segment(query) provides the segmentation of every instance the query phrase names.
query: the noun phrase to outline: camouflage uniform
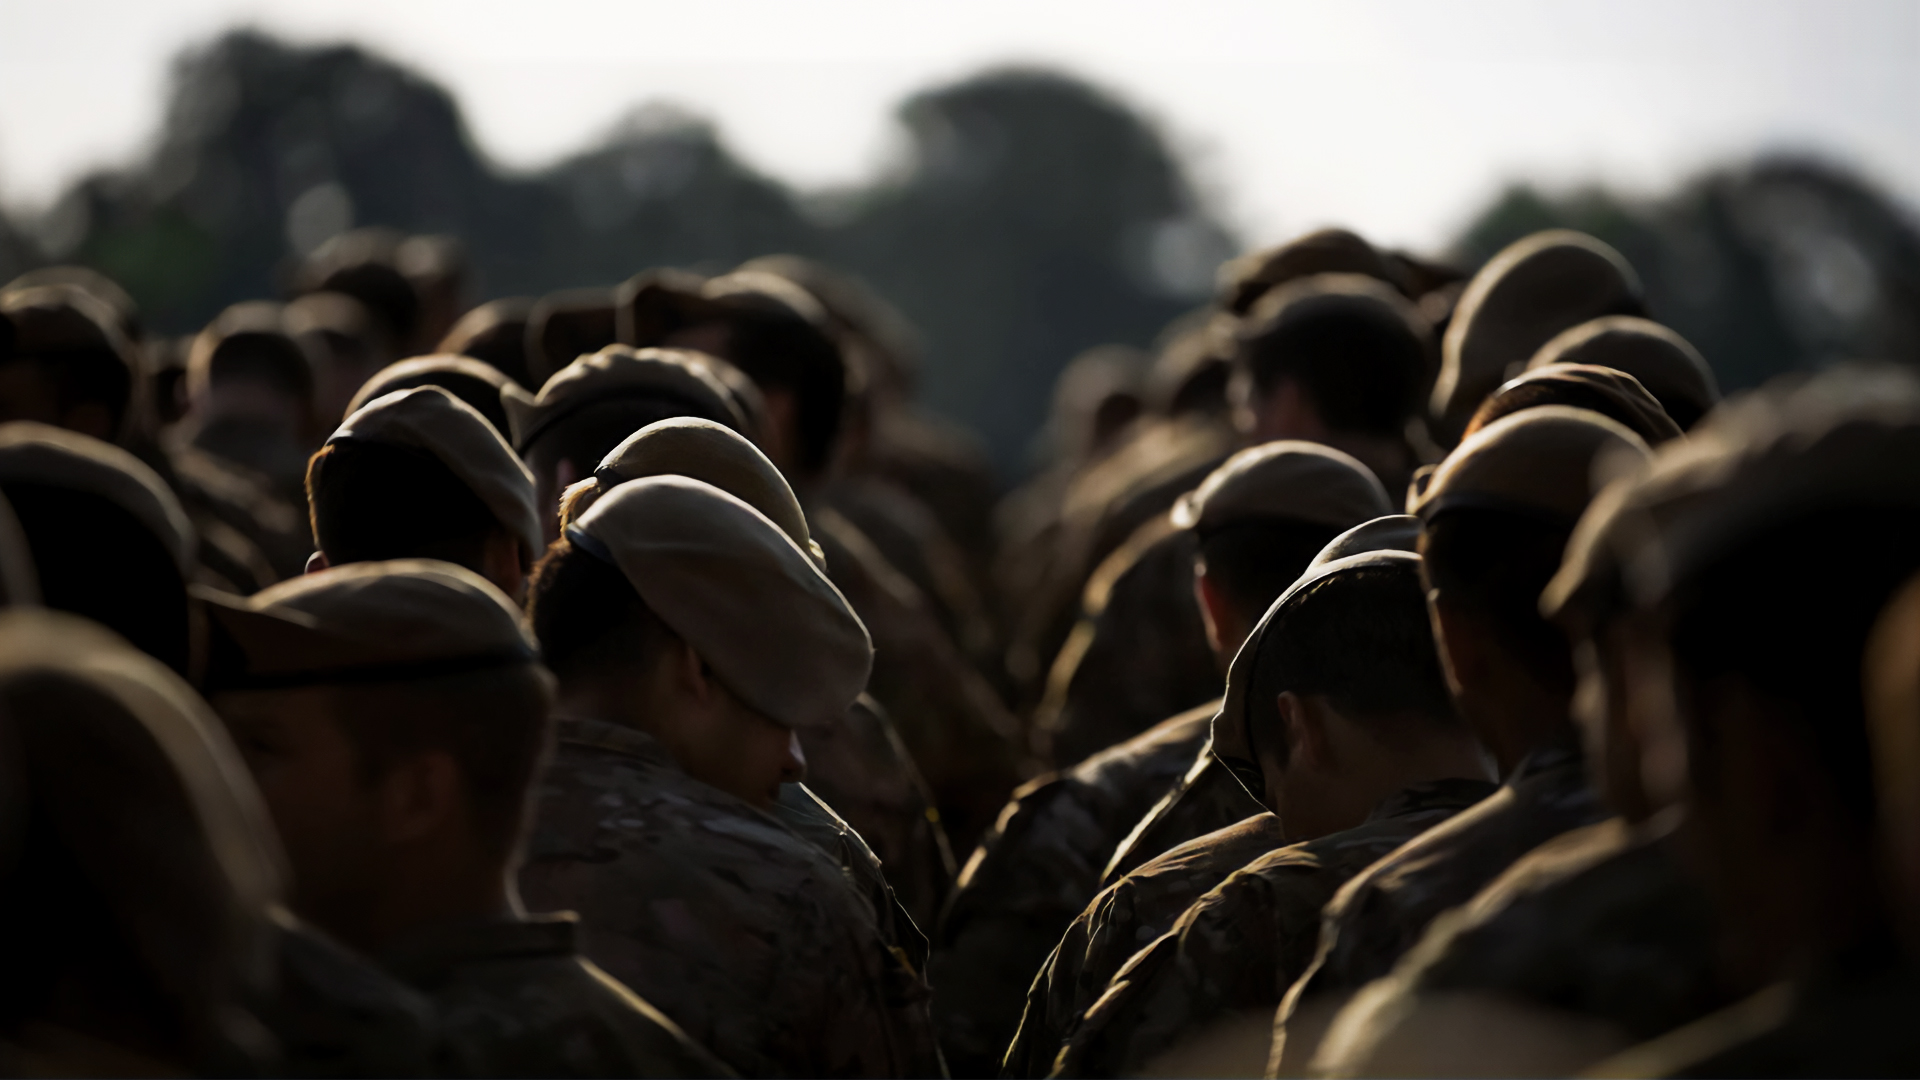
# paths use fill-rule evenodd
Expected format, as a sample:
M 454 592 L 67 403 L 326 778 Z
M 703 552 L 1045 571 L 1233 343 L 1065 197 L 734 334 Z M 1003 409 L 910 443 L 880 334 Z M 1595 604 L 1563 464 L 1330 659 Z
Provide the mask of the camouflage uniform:
M 1288 993 L 1282 1023 L 1309 996 L 1325 992 L 1350 993 L 1387 973 L 1410 950 L 1438 915 L 1467 901 L 1527 852 L 1564 832 L 1600 821 L 1605 815 L 1590 786 L 1579 748 L 1571 736 L 1528 754 L 1494 795 L 1380 860 L 1340 890 L 1327 905 L 1314 963 Z
M 1076 1027 L 1081 1016 L 1104 991 L 1110 979 L 1139 950 L 1166 932 L 1191 904 L 1246 864 L 1286 843 L 1280 820 L 1264 811 L 1234 825 L 1177 846 L 1104 890 L 1073 922 L 1031 986 L 1021 1026 L 1008 1051 L 1003 1070 L 1006 1075 L 1045 1076 L 1050 1072 L 1059 1049 Z
M 885 942 L 916 971 L 925 970 L 928 952 L 928 941 L 899 901 L 884 874 L 882 862 L 855 830 L 804 784 L 790 783 L 781 785 L 779 797 L 770 814 L 794 833 L 828 855 L 842 870 L 850 884 L 865 899 Z
M 274 958 L 274 977 L 268 989 L 248 999 L 247 1007 L 273 1035 L 276 1046 L 268 1074 L 294 1077 L 395 1076 L 424 1075 L 434 1066 L 435 1020 L 432 1004 L 425 997 L 276 905 L 266 912 L 264 923 Z
M 1038 778 L 1021 787 L 969 861 L 940 926 L 931 979 L 940 988 L 934 1004 L 949 1062 L 957 1073 L 989 1074 L 997 1068 L 1019 1021 L 1020 998 L 1066 927 L 1098 892 L 1101 872 L 1120 841 L 1160 795 L 1179 780 L 1205 746 L 1215 702 L 1168 719 L 1127 742 L 1099 754 L 1066 771 Z
M 733 1073 L 656 1010 L 578 954 L 576 943 L 577 920 L 570 913 L 517 920 L 505 919 L 431 930 L 384 952 L 382 962 L 388 970 L 431 997 L 438 1013 L 443 1073 L 470 1077 L 729 1076 Z
M 1185 910 L 1171 930 L 1143 949 L 1119 971 L 1060 1054 L 1058 1071 L 1064 1075 L 1119 1075 L 1136 1072 L 1181 1040 L 1241 1010 L 1271 1010 L 1315 954 L 1323 906 L 1343 884 L 1411 839 L 1459 814 L 1496 790 L 1483 781 L 1453 779 L 1412 786 L 1383 803 L 1355 828 L 1270 852 L 1237 871 Z
M 1184 776 L 1152 807 L 1117 848 L 1101 876 L 1100 887 L 1105 888 L 1160 855 L 1188 841 L 1222 829 L 1266 810 L 1212 753 L 1210 740 L 1192 758 Z
M 521 887 L 529 907 L 580 912 L 587 955 L 744 1075 L 918 1076 L 942 1073 L 927 1011 L 928 986 L 885 937 L 873 907 L 843 866 L 776 820 L 682 773 L 653 738 L 631 729 L 592 720 L 562 719 L 553 763 L 543 781 Z

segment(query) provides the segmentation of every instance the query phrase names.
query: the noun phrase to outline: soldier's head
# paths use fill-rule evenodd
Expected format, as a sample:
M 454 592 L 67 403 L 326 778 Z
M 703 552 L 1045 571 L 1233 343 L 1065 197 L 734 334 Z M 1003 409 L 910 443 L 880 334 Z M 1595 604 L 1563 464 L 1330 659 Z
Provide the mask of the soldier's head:
M 327 292 L 341 293 L 358 301 L 376 320 L 382 334 L 402 356 L 428 344 L 416 342 L 423 325 L 421 296 L 398 264 L 403 237 L 389 229 L 363 228 L 336 235 L 310 254 L 297 271 L 297 293 Z
M 511 880 L 533 780 L 545 752 L 553 689 L 514 605 L 483 579 L 451 564 L 422 559 L 344 566 L 281 583 L 248 599 L 209 594 L 207 608 L 213 631 L 207 683 L 210 701 L 234 737 L 263 795 L 292 866 L 294 907 L 304 916 L 354 946 L 368 950 L 427 924 L 504 915 L 514 904 Z
M 685 415 L 713 421 L 752 436 L 750 410 L 727 380 L 727 365 L 707 355 L 682 349 L 636 349 L 616 344 L 574 361 L 546 381 L 536 399 L 506 399 L 514 446 L 533 471 L 542 524 L 548 542 L 558 537 L 556 510 L 561 493 L 569 486 L 592 475 L 603 458 L 631 434 L 659 420 Z
M 1651 320 L 1630 315 L 1610 315 L 1584 322 L 1555 336 L 1538 350 L 1528 364 L 1529 370 L 1560 364 L 1591 365 L 1610 368 L 1631 376 L 1649 392 L 1682 430 L 1691 429 L 1721 398 L 1716 378 L 1702 355 L 1675 331 Z
M 1480 405 L 1469 422 L 1463 437 L 1470 437 L 1500 419 L 1528 409 L 1551 404 L 1592 411 L 1622 424 L 1653 448 L 1681 435 L 1681 429 L 1657 401 L 1633 376 L 1610 368 L 1581 364 L 1558 364 L 1533 367 L 1497 388 Z
M 740 271 L 700 283 L 656 274 L 641 275 L 622 286 L 618 306 L 620 340 L 634 345 L 691 348 L 723 359 L 753 380 L 765 400 L 765 421 L 758 443 L 798 490 L 826 472 L 832 463 L 845 409 L 849 383 L 846 362 L 831 334 L 827 313 L 813 296 L 788 279 L 761 271 Z
M 1366 467 L 1340 451 L 1309 442 L 1281 441 L 1250 448 L 1234 455 L 1175 505 L 1173 522 L 1196 536 L 1195 594 L 1206 624 L 1209 641 L 1223 666 L 1231 659 L 1246 635 L 1276 597 L 1297 579 L 1310 561 L 1340 532 L 1391 511 L 1386 491 Z
M 770 806 L 780 784 L 805 775 L 796 730 L 835 724 L 865 687 L 873 653 L 865 628 L 810 558 L 778 526 L 745 502 L 703 482 L 679 476 L 651 476 L 615 486 L 573 522 L 536 567 L 528 608 L 544 656 L 560 680 L 564 711 L 631 727 L 652 735 L 690 776 L 756 806 Z
M 1355 826 L 1383 799 L 1414 782 L 1452 776 L 1484 778 L 1487 770 L 1471 731 L 1455 716 L 1429 628 L 1418 555 L 1401 550 L 1376 550 L 1320 563 L 1277 599 L 1234 660 L 1221 713 L 1214 721 L 1214 752 L 1281 820 L 1291 843 Z
M 1630 671 L 1649 733 L 1647 783 L 1655 799 L 1684 800 L 1692 842 L 1686 847 L 1721 905 L 1730 979 L 1743 986 L 1770 981 L 1870 939 L 1885 927 L 1874 849 L 1878 818 L 1862 681 L 1865 645 L 1874 622 L 1900 585 L 1920 568 L 1920 551 L 1909 541 L 1920 522 L 1920 388 L 1909 375 L 1842 370 L 1724 402 L 1686 440 L 1659 452 L 1628 494 L 1624 577 L 1636 606 L 1651 617 L 1629 644 Z
M 537 390 L 539 383 L 530 372 L 526 341 L 528 320 L 535 301 L 524 297 L 509 297 L 493 300 L 474 308 L 461 317 L 434 349 L 435 353 L 468 356 L 490 365 L 530 392 Z
M 1263 295 L 1247 314 L 1239 330 L 1234 395 L 1242 410 L 1241 424 L 1256 442 L 1284 439 L 1400 438 L 1432 376 L 1432 334 L 1420 315 L 1396 290 L 1375 278 L 1353 274 L 1324 274 L 1299 279 Z
M 504 374 L 487 363 L 462 355 L 439 354 L 409 359 L 390 364 L 367 379 L 351 397 L 342 416 L 350 415 L 376 398 L 399 391 L 430 386 L 437 387 L 468 405 L 485 417 L 503 439 L 511 439 L 511 426 L 505 402 L 508 396 L 529 403 L 533 398 Z
M 483 576 L 511 598 L 523 596 L 525 576 L 542 544 L 531 475 L 501 436 L 477 411 L 436 386 L 397 391 L 374 399 L 348 417 L 310 461 L 306 479 L 311 524 L 318 550 L 309 569 L 404 558 L 437 559 L 455 563 Z
M 314 363 L 287 331 L 286 313 L 281 304 L 253 300 L 229 306 L 202 330 L 189 352 L 187 378 L 190 409 L 202 422 L 236 419 L 282 427 L 305 446 L 317 422 Z
M 195 534 L 186 514 L 162 479 L 127 451 L 80 434 L 40 424 L 20 422 L 0 425 L 0 491 L 11 505 L 30 549 L 44 604 L 89 618 L 119 633 L 137 647 L 183 675 L 191 671 L 195 649 L 188 586 L 194 575 Z
M 1434 630 L 1457 706 L 1491 750 L 1504 776 L 1535 748 L 1565 733 L 1575 678 L 1565 636 L 1539 613 L 1539 596 L 1559 567 L 1569 534 L 1609 471 L 1647 457 L 1646 444 L 1625 427 L 1598 414 L 1562 406 L 1542 406 L 1497 421 L 1454 449 L 1409 509 L 1425 523 L 1420 544 Z
M 136 405 L 140 364 L 134 344 L 118 329 L 114 311 L 81 288 L 71 285 L 41 285 L 12 288 L 0 294 L 0 313 L 12 329 L 12 349 L 0 362 L 0 420 L 30 420 L 62 427 L 109 442 L 119 440 Z
M 324 291 L 305 294 L 286 304 L 283 319 L 285 331 L 301 348 L 311 363 L 315 414 L 326 422 L 343 415 L 356 392 L 370 377 L 403 354 L 383 322 L 358 299 L 341 292 Z

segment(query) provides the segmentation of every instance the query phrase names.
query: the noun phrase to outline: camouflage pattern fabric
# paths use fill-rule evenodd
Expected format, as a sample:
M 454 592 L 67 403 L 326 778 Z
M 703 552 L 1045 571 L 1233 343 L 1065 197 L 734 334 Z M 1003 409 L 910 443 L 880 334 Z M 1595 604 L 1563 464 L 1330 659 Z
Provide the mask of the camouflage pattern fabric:
M 1078 1025 L 1080 1017 L 1105 990 L 1110 980 L 1139 950 L 1167 932 L 1189 906 L 1246 864 L 1286 843 L 1280 820 L 1264 811 L 1234 825 L 1188 842 L 1154 859 L 1106 889 L 1073 922 L 1031 986 L 1021 1024 L 1003 1062 L 1003 1075 L 1035 1077 L 1049 1074 L 1059 1049 Z
M 1021 998 L 1063 931 L 1098 892 L 1100 876 L 1111 853 L 1148 808 L 1188 770 L 1206 742 L 1217 701 L 1183 713 L 1064 772 L 1044 776 L 1021 786 L 970 859 L 941 922 L 931 976 L 938 989 L 934 1009 L 949 1062 L 957 1074 L 987 1075 L 997 1070 L 1020 1019 Z
M 424 996 L 276 905 L 265 914 L 276 968 L 268 993 L 246 1003 L 249 1009 L 273 1035 L 278 1056 L 268 1071 L 274 1075 L 300 1077 L 374 1077 L 428 1075 L 435 1066 L 436 1022 L 432 1003 Z
M 1312 959 L 1320 934 L 1321 910 L 1340 887 L 1387 854 L 1485 799 L 1496 788 L 1482 781 L 1456 779 L 1416 785 L 1385 801 L 1356 828 L 1273 851 L 1244 866 L 1189 907 L 1167 933 L 1145 947 L 1116 974 L 1103 995 L 1093 1004 L 1057 1060 L 1058 1076 L 1116 1076 L 1134 1073 L 1183 1039 L 1244 1010 L 1272 1011 L 1287 988 Z
M 683 774 L 654 739 L 637 731 L 588 719 L 561 719 L 554 761 L 540 785 L 535 824 L 521 878 L 521 893 L 532 909 L 578 911 L 583 924 L 582 951 L 742 1075 L 924 1076 L 943 1073 L 927 1010 L 930 988 L 887 937 L 846 868 L 773 817 Z
M 884 873 L 882 862 L 854 829 L 803 783 L 782 784 L 779 797 L 771 812 L 776 819 L 830 857 L 840 867 L 855 890 L 864 898 L 888 946 L 899 951 L 915 971 L 925 969 L 929 949 L 927 940 L 897 898 Z
M 432 998 L 439 1018 L 443 1075 L 478 1077 L 599 1077 L 603 1076 L 718 1077 L 733 1075 L 731 1070 L 691 1040 L 673 1022 L 577 953 L 577 920 L 569 913 L 442 928 L 412 937 L 381 956 L 385 968 Z
M 1100 887 L 1104 889 L 1155 858 L 1188 841 L 1230 826 L 1266 810 L 1212 753 L 1210 739 L 1193 757 L 1184 776 L 1152 807 L 1116 849 L 1101 875 Z
M 1281 1024 L 1309 995 L 1349 992 L 1387 974 L 1441 913 L 1464 904 L 1526 853 L 1565 832 L 1598 822 L 1606 816 L 1590 786 L 1579 747 L 1572 735 L 1528 755 L 1494 794 L 1378 861 L 1340 890 L 1326 906 L 1317 956 L 1288 994 L 1281 1011 Z

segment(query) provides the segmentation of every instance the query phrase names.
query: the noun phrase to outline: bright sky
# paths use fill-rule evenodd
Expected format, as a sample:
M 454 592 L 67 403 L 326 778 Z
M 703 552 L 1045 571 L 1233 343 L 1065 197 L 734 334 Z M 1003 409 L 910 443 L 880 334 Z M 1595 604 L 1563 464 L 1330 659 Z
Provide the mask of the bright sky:
M 891 110 L 909 92 L 1007 62 L 1052 64 L 1096 81 L 1155 118 L 1189 157 L 1205 190 L 1251 243 L 1270 241 L 1323 224 L 1348 224 L 1384 242 L 1435 247 L 1511 177 L 1564 186 L 1593 177 L 1633 192 L 1659 192 L 1709 164 L 1770 149 L 1814 150 L 1851 164 L 1920 209 L 1920 0 L 1484 0 L 1321 0 L 1317 2 L 953 0 L 271 0 L 0 0 L 0 202 L 41 207 L 84 168 L 129 159 L 158 126 L 169 60 L 183 48 L 242 22 L 309 43 L 354 38 L 425 72 L 454 92 L 482 149 L 509 167 L 539 166 L 587 145 L 636 105 L 665 98 L 714 118 L 734 151 L 759 168 L 803 187 L 855 183 L 883 168 L 900 143 Z

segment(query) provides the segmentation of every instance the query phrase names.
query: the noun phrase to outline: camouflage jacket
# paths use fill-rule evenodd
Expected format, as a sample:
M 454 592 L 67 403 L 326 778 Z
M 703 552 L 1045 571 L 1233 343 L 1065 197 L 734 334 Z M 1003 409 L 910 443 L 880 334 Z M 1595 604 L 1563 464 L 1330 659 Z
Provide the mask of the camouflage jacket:
M 1196 753 L 1184 775 L 1139 821 L 1114 851 L 1099 879 L 1101 889 L 1111 885 L 1158 856 L 1186 842 L 1230 826 L 1266 810 L 1212 753 L 1210 740 Z
M 1099 879 L 1110 855 L 1141 816 L 1188 770 L 1206 742 L 1216 702 L 1183 713 L 1066 771 L 1036 779 L 1020 788 L 969 861 L 941 923 L 931 975 L 937 989 L 935 1008 L 949 1062 L 957 1073 L 989 1074 L 997 1069 L 1018 1024 L 1022 997 L 1064 929 L 1099 891 Z
M 1705 895 L 1682 871 L 1673 852 L 1672 818 L 1636 828 L 1617 818 L 1554 838 L 1523 857 L 1464 906 L 1439 916 L 1390 977 L 1341 1015 L 1340 1059 L 1319 1058 L 1332 1073 L 1365 1072 L 1372 1048 L 1428 997 L 1458 992 L 1490 994 L 1532 1006 L 1603 1022 L 1626 1042 L 1652 1038 L 1729 1003 L 1717 986 L 1714 924 Z
M 882 862 L 856 830 L 804 784 L 782 783 L 779 796 L 770 814 L 838 864 L 858 893 L 865 899 L 884 940 L 917 971 L 925 968 L 929 950 L 927 939 L 898 900 L 885 875 Z
M 1028 992 L 1025 1013 L 1003 1064 L 1003 1075 L 1040 1077 L 1051 1072 L 1058 1051 L 1076 1027 L 1081 1016 L 1104 991 L 1111 978 L 1139 950 L 1166 932 L 1189 906 L 1247 863 L 1286 844 L 1278 817 L 1264 811 L 1234 825 L 1188 842 L 1154 859 L 1106 889 L 1073 921 Z
M 743 1075 L 920 1076 L 942 1072 L 927 1010 L 928 987 L 884 935 L 870 901 L 842 865 L 771 816 L 683 774 L 651 736 L 594 720 L 562 719 L 554 761 L 541 783 L 536 820 L 520 891 L 531 908 L 579 912 L 587 956 L 679 1024 L 686 1033 Z
M 1483 800 L 1496 788 L 1483 781 L 1456 779 L 1416 785 L 1385 801 L 1356 828 L 1269 852 L 1238 870 L 1187 909 L 1168 932 L 1143 949 L 1119 971 L 1058 1056 L 1058 1074 L 1072 1076 L 1116 1076 L 1136 1073 L 1184 1039 L 1243 1010 L 1271 1011 L 1314 954 L 1323 906 L 1343 884 L 1405 843 Z
M 382 954 L 384 967 L 433 999 L 438 1014 L 444 1075 L 472 1077 L 600 1077 L 604 1076 L 717 1077 L 733 1075 L 731 1070 L 689 1039 L 673 1022 L 577 953 L 575 919 L 570 913 L 448 927 L 415 936 Z
M 1558 835 L 1601 820 L 1606 814 L 1591 789 L 1578 745 L 1572 736 L 1529 754 L 1500 788 L 1469 810 L 1432 829 L 1383 858 L 1341 888 L 1325 908 L 1317 956 L 1288 994 L 1282 1009 L 1282 1022 L 1309 996 L 1324 993 L 1350 993 L 1386 974 L 1415 944 L 1437 916 L 1466 902 L 1526 853 Z
M 275 1061 L 255 1063 L 241 1070 L 280 1076 L 365 1077 L 420 1075 L 433 1068 L 436 1024 L 432 1003 L 423 995 L 276 905 L 265 914 L 274 957 L 274 975 L 267 989 L 247 1002 L 248 1009 L 273 1036 Z

